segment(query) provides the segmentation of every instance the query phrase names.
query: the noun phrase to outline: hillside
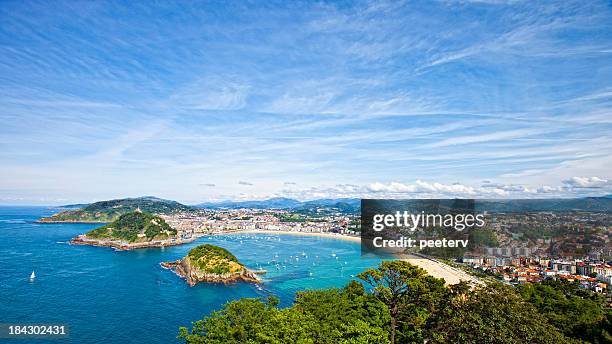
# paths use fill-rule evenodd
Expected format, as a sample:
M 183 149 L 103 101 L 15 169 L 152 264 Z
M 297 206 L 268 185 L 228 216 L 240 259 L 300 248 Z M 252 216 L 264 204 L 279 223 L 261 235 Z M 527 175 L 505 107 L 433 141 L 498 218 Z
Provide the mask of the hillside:
M 149 213 L 139 212 L 133 212 L 121 215 L 118 219 L 109 224 L 93 230 L 85 234 L 86 239 L 120 240 L 129 243 L 142 242 L 149 242 L 155 240 L 163 240 L 172 238 L 176 236 L 177 231 L 169 226 L 164 220 L 159 217 Z
M 278 209 L 291 210 L 299 212 L 307 213 L 311 212 L 315 213 L 319 210 L 326 210 L 331 212 L 356 213 L 360 212 L 360 199 L 322 199 L 302 202 L 288 198 L 277 197 L 265 200 L 253 201 L 241 201 L 237 202 L 229 201 L 201 203 L 194 206 L 198 208 L 215 209 L 238 209 L 242 208 L 257 209 Z
M 219 274 L 226 273 L 231 273 L 238 272 L 244 269 L 242 265 L 234 255 L 225 249 L 220 247 L 208 244 L 203 244 L 189 251 L 188 256 L 193 266 L 197 266 L 202 272 Z
M 608 195 L 601 197 L 566 198 L 562 199 L 529 199 L 507 200 L 486 200 L 478 201 L 479 206 L 478 209 L 493 212 L 525 212 L 548 211 L 578 211 L 601 212 L 612 212 L 612 199 Z
M 138 209 L 144 212 L 155 214 L 168 214 L 193 210 L 192 208 L 177 202 L 149 196 L 145 197 L 120 199 L 96 202 L 79 209 L 73 209 L 64 211 L 45 218 L 41 218 L 38 222 L 44 223 L 67 222 L 79 222 L 106 223 L 114 221 L 124 214 L 136 211 Z
M 187 283 L 192 286 L 200 282 L 227 283 L 242 281 L 258 283 L 261 282 L 254 272 L 250 271 L 240 263 L 234 255 L 225 249 L 220 247 L 208 244 L 204 244 L 196 247 L 189 251 L 188 255 L 181 259 L 174 262 L 167 262 L 161 263 L 161 266 L 169 269 L 173 269 L 178 275 L 186 279 Z

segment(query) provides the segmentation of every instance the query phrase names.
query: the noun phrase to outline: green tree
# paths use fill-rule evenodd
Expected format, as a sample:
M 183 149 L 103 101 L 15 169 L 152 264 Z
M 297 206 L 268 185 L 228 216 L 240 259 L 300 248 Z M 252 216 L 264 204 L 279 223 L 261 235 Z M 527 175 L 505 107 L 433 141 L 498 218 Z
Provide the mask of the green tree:
M 294 307 L 302 312 L 314 316 L 318 325 L 317 330 L 313 335 L 316 343 L 387 343 L 388 333 L 386 325 L 390 322 L 387 307 L 370 294 L 366 293 L 362 284 L 352 280 L 345 288 L 337 289 L 329 289 L 301 292 L 297 294 Z
M 203 343 L 273 343 L 277 344 L 290 343 L 313 343 L 312 334 L 316 326 L 313 318 L 292 308 L 284 309 L 278 309 L 271 304 L 262 302 L 258 299 L 245 298 L 240 300 L 231 302 L 225 305 L 223 310 L 212 313 L 208 318 L 195 322 L 191 331 L 184 327 L 180 328 L 178 339 L 184 339 L 188 343 L 196 344 Z M 276 302 L 272 299 L 272 303 Z
M 430 319 L 427 332 L 428 343 L 468 343 L 499 344 L 530 343 L 534 344 L 545 343 L 555 344 L 562 343 L 573 343 L 572 339 L 566 337 L 551 325 L 547 321 L 533 306 L 525 302 L 511 287 L 500 285 L 491 285 L 470 291 L 463 286 L 455 289 L 450 289 L 434 315 Z
M 362 285 L 355 282 L 344 288 L 299 292 L 293 307 L 277 309 L 278 298 L 269 298 L 267 302 L 256 299 L 243 299 L 226 304 L 221 311 L 214 312 L 208 317 L 194 323 L 191 331 L 184 327 L 180 328 L 178 338 L 183 339 L 188 343 L 309 343 L 336 344 L 388 344 L 388 333 L 385 326 L 388 322 L 388 312 L 386 306 L 366 292 Z
M 278 309 L 279 300 L 273 296 L 266 301 L 258 299 L 243 299 L 226 304 L 222 309 L 195 323 L 191 329 L 181 328 L 179 337 L 189 343 L 294 343 L 349 344 L 428 343 L 539 344 L 576 343 L 580 340 L 587 340 L 596 344 L 612 342 L 609 333 L 611 313 L 604 297 L 567 283 L 547 282 L 515 288 L 498 284 L 483 286 L 473 289 L 466 283 L 445 287 L 443 281 L 427 275 L 424 270 L 402 261 L 385 261 L 375 269 L 367 270 L 358 276 L 372 288 L 366 289 L 362 283 L 353 280 L 347 287 L 299 292 L 292 307 Z
M 554 281 L 547 281 L 537 284 L 528 284 L 519 286 L 518 290 L 523 299 L 536 307 L 540 313 L 544 315 L 550 323 L 568 336 L 579 339 L 587 340 L 594 343 L 608 343 L 612 341 L 609 331 L 610 327 L 610 310 L 605 304 L 605 299 L 591 291 L 580 288 L 578 283 Z
M 379 264 L 378 269 L 368 269 L 357 276 L 371 286 L 374 296 L 388 307 L 390 318 L 390 333 L 389 340 L 393 344 L 397 341 L 398 328 L 408 320 L 412 320 L 412 331 L 419 331 L 428 315 L 430 309 L 433 309 L 437 299 L 442 295 L 444 288 L 444 281 L 430 276 L 422 269 L 407 262 L 397 260 L 395 261 L 385 261 Z

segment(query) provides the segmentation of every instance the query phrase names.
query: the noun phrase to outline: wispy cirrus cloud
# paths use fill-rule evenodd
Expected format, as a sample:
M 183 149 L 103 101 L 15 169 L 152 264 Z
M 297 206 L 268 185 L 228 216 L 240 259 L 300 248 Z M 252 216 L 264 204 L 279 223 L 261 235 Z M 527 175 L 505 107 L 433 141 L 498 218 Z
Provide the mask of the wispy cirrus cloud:
M 467 195 L 574 195 L 606 192 L 612 148 L 611 93 L 612 20 L 607 1 L 559 1 L 550 3 L 523 1 L 442 1 L 421 3 L 374 1 L 341 6 L 333 3 L 279 3 L 271 6 L 201 3 L 174 12 L 172 4 L 7 2 L 0 5 L 0 121 L 0 163 L 3 167 L 0 187 L 9 199 L 69 199 L 73 201 L 151 194 L 187 201 L 227 197 L 263 197 L 289 189 L 299 198 L 321 195 L 443 194 L 457 192 Z

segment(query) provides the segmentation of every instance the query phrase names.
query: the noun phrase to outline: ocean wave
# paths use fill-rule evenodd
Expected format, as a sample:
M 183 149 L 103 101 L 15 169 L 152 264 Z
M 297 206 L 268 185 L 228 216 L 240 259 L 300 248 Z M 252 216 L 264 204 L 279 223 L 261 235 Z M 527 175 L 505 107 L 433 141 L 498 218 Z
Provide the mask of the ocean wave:
M 17 224 L 23 224 L 28 223 L 24 220 L 20 220 L 8 219 L 0 219 L 0 223 Z

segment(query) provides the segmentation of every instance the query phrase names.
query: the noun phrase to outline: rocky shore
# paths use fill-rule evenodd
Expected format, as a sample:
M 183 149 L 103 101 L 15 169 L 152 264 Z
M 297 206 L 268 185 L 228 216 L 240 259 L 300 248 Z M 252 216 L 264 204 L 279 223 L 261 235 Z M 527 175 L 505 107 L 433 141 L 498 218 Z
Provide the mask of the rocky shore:
M 44 217 L 34 221 L 35 223 L 46 224 L 60 224 L 64 223 L 79 224 L 102 224 L 107 223 L 110 221 L 90 220 L 74 220 L 70 219 L 60 220 L 55 220 L 51 217 Z
M 189 239 L 180 239 L 158 240 L 146 242 L 138 242 L 130 243 L 120 240 L 98 239 L 89 238 L 85 235 L 80 235 L 68 241 L 72 245 L 85 245 L 105 247 L 110 247 L 119 250 L 129 250 L 145 248 L 157 248 L 180 245 L 191 242 L 197 239 L 197 237 L 193 237 Z
M 229 284 L 237 282 L 257 283 L 258 284 L 263 282 L 256 272 L 245 269 L 238 272 L 217 274 L 204 272 L 191 264 L 190 260 L 187 257 L 173 262 L 163 262 L 159 264 L 164 268 L 173 270 L 176 274 L 183 278 L 191 286 L 193 286 L 200 282 Z
M 181 259 L 171 262 L 163 262 L 159 264 L 164 268 L 173 270 L 176 274 L 185 279 L 191 287 L 201 282 L 216 283 L 222 283 L 227 284 L 241 281 L 251 283 L 260 283 L 263 281 L 256 275 L 266 272 L 262 271 L 255 272 L 248 269 L 242 264 L 238 260 L 235 256 L 224 248 L 208 244 L 204 244 L 191 249 L 187 255 Z

